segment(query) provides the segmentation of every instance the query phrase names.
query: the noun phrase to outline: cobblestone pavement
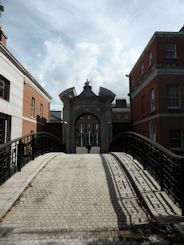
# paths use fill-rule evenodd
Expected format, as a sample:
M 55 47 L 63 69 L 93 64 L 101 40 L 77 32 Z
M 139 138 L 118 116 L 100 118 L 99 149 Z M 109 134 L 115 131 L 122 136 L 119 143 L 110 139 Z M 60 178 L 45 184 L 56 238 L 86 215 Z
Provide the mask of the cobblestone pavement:
M 170 244 L 165 237 L 161 236 L 157 231 L 153 232 L 155 228 L 150 221 L 150 217 L 140 203 L 130 183 L 117 160 L 112 155 L 104 154 L 101 156 L 98 154 L 76 154 L 71 155 L 61 154 L 52 159 L 39 173 L 24 192 L 11 210 L 1 222 L 0 227 L 0 245 L 37 244 L 49 245 L 70 244 L 124 244 L 128 245 L 147 244 Z

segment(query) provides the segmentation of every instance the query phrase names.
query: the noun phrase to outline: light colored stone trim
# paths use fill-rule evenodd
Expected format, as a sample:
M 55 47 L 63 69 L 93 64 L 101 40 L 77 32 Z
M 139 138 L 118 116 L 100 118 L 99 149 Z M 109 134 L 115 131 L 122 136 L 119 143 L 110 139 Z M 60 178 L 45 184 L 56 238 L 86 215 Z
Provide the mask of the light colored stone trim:
M 41 125 L 44 125 L 44 123 L 38 121 L 34 118 L 31 118 L 23 116 L 22 119 L 30 122 L 34 123 L 38 124 L 37 123 Z
M 160 117 L 164 118 L 165 117 L 175 118 L 179 117 L 180 118 L 184 118 L 184 113 L 171 113 L 173 114 L 169 113 L 160 113 L 162 114 L 157 114 L 153 116 L 151 116 L 149 117 L 134 123 L 132 124 L 134 125 L 138 125 L 138 124 L 146 122 Z

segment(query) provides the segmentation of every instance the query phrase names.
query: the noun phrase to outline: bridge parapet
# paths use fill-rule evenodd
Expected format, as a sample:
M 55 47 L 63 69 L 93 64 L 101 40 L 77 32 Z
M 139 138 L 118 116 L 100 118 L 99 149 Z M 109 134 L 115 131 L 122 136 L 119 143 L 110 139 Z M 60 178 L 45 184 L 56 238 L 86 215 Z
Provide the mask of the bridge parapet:
M 11 176 L 18 171 L 21 171 L 21 168 L 30 161 L 35 159 L 34 158 L 44 153 L 62 151 L 64 150 L 63 144 L 62 146 L 60 139 L 53 135 L 53 134 L 46 132 L 40 132 L 38 133 L 33 133 L 16 139 L 1 145 L 0 146 L 0 184 L 4 183 Z
M 127 153 L 131 155 L 136 159 L 143 165 L 144 169 L 148 170 L 160 185 L 162 190 L 166 191 L 170 196 L 176 204 L 177 203 L 181 208 L 182 210 L 182 215 L 184 215 L 184 156 L 177 155 L 159 144 L 154 142 L 148 138 L 139 134 L 132 132 L 125 132 L 116 136 L 116 137 L 112 143 L 110 149 L 112 151 L 116 151 L 123 152 Z

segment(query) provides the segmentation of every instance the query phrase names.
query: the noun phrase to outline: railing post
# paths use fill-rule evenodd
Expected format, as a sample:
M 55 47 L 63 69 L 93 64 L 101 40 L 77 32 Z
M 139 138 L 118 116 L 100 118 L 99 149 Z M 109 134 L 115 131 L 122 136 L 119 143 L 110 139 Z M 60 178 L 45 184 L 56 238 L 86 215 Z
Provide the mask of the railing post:
M 160 170 L 160 174 L 159 179 L 160 177 L 160 182 L 161 192 L 163 189 L 163 172 L 164 174 L 163 167 L 164 167 L 163 164 L 163 157 L 162 152 L 159 151 L 159 162 Z
M 18 148 L 18 152 L 17 165 L 18 171 L 22 171 L 21 170 L 23 163 L 24 148 L 24 144 L 23 144 L 22 140 L 19 140 Z
M 180 188 L 181 202 L 182 216 L 184 216 L 184 159 L 181 159 L 180 166 Z
M 145 143 L 143 139 L 142 141 L 142 145 L 141 143 L 142 147 L 141 146 L 142 150 L 142 163 L 144 171 L 146 168 L 145 164 L 146 158 L 146 154 L 147 152 L 145 148 L 146 148 L 145 145 Z
M 33 133 L 31 140 L 32 156 L 32 160 L 34 160 L 35 156 L 35 149 L 36 151 L 35 146 L 35 137 Z
M 123 150 L 126 154 L 127 152 L 127 142 L 128 142 L 127 138 L 127 134 L 122 135 L 125 137 L 123 137 L 122 148 L 122 152 Z

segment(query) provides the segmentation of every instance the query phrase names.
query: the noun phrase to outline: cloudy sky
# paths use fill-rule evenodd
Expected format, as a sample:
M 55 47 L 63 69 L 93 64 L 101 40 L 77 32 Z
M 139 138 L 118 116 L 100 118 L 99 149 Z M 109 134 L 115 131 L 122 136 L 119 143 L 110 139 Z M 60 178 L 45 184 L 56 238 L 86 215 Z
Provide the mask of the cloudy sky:
M 61 110 L 62 106 L 58 94 L 67 88 L 75 86 L 78 94 L 82 91 L 84 83 L 86 79 L 90 80 L 94 91 L 97 95 L 100 86 L 107 88 L 113 91 L 118 96 L 115 98 L 128 98 L 127 94 L 129 90 L 128 81 L 126 74 L 128 74 L 155 31 L 179 31 L 184 23 L 184 0 L 0 0 L 5 9 L 1 19 L 1 24 L 5 33 L 8 37 L 7 47 L 10 51 L 18 60 L 41 84 L 49 93 L 52 97 L 51 109 Z

